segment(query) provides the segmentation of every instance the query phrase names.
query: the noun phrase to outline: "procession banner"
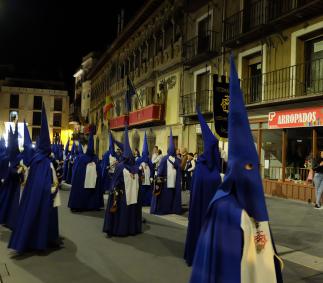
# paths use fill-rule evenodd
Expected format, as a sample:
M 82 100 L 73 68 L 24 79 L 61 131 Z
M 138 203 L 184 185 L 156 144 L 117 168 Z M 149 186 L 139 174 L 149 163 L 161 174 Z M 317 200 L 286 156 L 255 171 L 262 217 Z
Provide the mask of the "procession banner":
M 221 80 L 220 82 L 219 77 L 216 73 L 213 77 L 213 111 L 214 119 L 215 133 L 218 139 L 225 140 L 228 138 L 228 122 L 229 102 L 229 83 L 226 82 L 225 76 L 221 76 Z

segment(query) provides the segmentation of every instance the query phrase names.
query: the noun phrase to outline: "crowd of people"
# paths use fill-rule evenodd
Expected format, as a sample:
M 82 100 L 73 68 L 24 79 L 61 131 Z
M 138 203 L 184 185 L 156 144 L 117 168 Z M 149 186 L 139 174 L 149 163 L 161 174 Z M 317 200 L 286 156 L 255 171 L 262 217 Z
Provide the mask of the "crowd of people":
M 69 141 L 65 148 L 58 142 L 51 144 L 49 134 L 45 108 L 43 104 L 40 136 L 34 149 L 25 123 L 24 151 L 20 152 L 18 145 L 18 129 L 10 130 L 8 146 L 1 139 L 0 150 L 1 183 L 0 188 L 0 223 L 12 230 L 8 247 L 20 254 L 31 251 L 47 250 L 51 247 L 60 245 L 58 218 L 58 207 L 62 205 L 60 197 L 60 188 L 62 181 L 71 185 L 68 206 L 73 213 L 105 209 L 105 216 L 101 230 L 109 237 L 136 235 L 142 232 L 143 219 L 142 214 L 142 206 L 150 206 L 150 213 L 155 215 L 182 214 L 182 191 L 190 190 L 189 220 L 184 257 L 187 264 L 192 267 L 191 283 L 199 282 L 264 282 L 268 283 L 281 282 L 281 269 L 270 230 L 260 174 L 257 169 L 258 157 L 254 145 L 235 68 L 231 62 L 229 129 L 229 152 L 228 167 L 224 181 L 220 174 L 221 160 L 218 141 L 197 108 L 204 144 L 204 151 L 198 156 L 183 150 L 176 150 L 171 129 L 170 133 L 167 154 L 163 155 L 156 145 L 150 157 L 147 139 L 145 134 L 141 156 L 139 150 L 131 150 L 126 126 L 123 141 L 119 143 L 109 132 L 109 147 L 100 162 L 94 151 L 93 132 L 89 134 L 87 141 L 74 141 L 69 151 Z M 106 207 L 104 203 L 104 194 L 108 194 Z

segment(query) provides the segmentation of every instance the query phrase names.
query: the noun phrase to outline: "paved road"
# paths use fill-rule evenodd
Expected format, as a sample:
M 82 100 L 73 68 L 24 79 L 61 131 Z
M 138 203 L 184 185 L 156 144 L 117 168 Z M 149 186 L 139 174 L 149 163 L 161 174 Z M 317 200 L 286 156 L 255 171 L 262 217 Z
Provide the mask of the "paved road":
M 28 254 L 24 256 L 18 257 L 6 249 L 10 231 L 0 227 L 0 272 L 4 283 L 58 283 L 99 283 L 103 282 L 110 283 L 187 283 L 191 272 L 182 259 L 187 221 L 185 217 L 177 216 L 158 217 L 144 213 L 147 222 L 144 226 L 144 233 L 135 237 L 117 238 L 108 238 L 101 232 L 103 221 L 104 212 L 73 214 L 66 208 L 68 193 L 62 192 L 64 205 L 60 208 L 60 224 L 61 234 L 64 239 L 64 248 L 43 254 Z M 276 242 L 285 260 L 284 279 L 288 283 L 312 282 L 310 283 L 323 282 L 323 210 L 315 210 L 310 206 L 306 204 L 278 199 L 267 199 L 268 206 L 272 222 L 272 227 Z M 187 196 L 183 197 L 187 203 Z

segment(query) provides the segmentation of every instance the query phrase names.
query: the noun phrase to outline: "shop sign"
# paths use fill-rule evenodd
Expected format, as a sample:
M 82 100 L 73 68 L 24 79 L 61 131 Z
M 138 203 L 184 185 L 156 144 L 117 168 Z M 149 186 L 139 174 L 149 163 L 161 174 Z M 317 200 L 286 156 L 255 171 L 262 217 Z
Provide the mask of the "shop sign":
M 222 76 L 220 81 L 218 75 L 214 74 L 213 77 L 213 105 L 214 121 L 215 133 L 217 137 L 224 140 L 228 138 L 228 122 L 229 102 L 229 85 L 226 81 L 226 77 Z
M 323 107 L 316 107 L 312 108 L 296 109 L 290 110 L 270 112 L 268 115 L 268 123 L 269 129 L 289 128 L 304 127 L 308 127 L 323 126 Z

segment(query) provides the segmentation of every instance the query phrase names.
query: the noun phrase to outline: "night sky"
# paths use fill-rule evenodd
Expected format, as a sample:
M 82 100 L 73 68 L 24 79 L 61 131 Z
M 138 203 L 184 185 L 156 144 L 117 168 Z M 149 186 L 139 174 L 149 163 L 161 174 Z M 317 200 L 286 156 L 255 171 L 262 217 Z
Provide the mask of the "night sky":
M 104 51 L 116 36 L 117 26 L 117 16 L 123 7 L 125 11 L 125 25 L 141 7 L 145 0 L 135 0 L 131 1 L 121 0 L 90 0 L 86 1 L 66 0 L 0 0 L 0 65 L 11 64 L 15 66 L 15 74 L 21 77 L 64 81 L 71 92 L 73 85 L 73 74 L 80 65 L 82 57 L 92 51 Z

